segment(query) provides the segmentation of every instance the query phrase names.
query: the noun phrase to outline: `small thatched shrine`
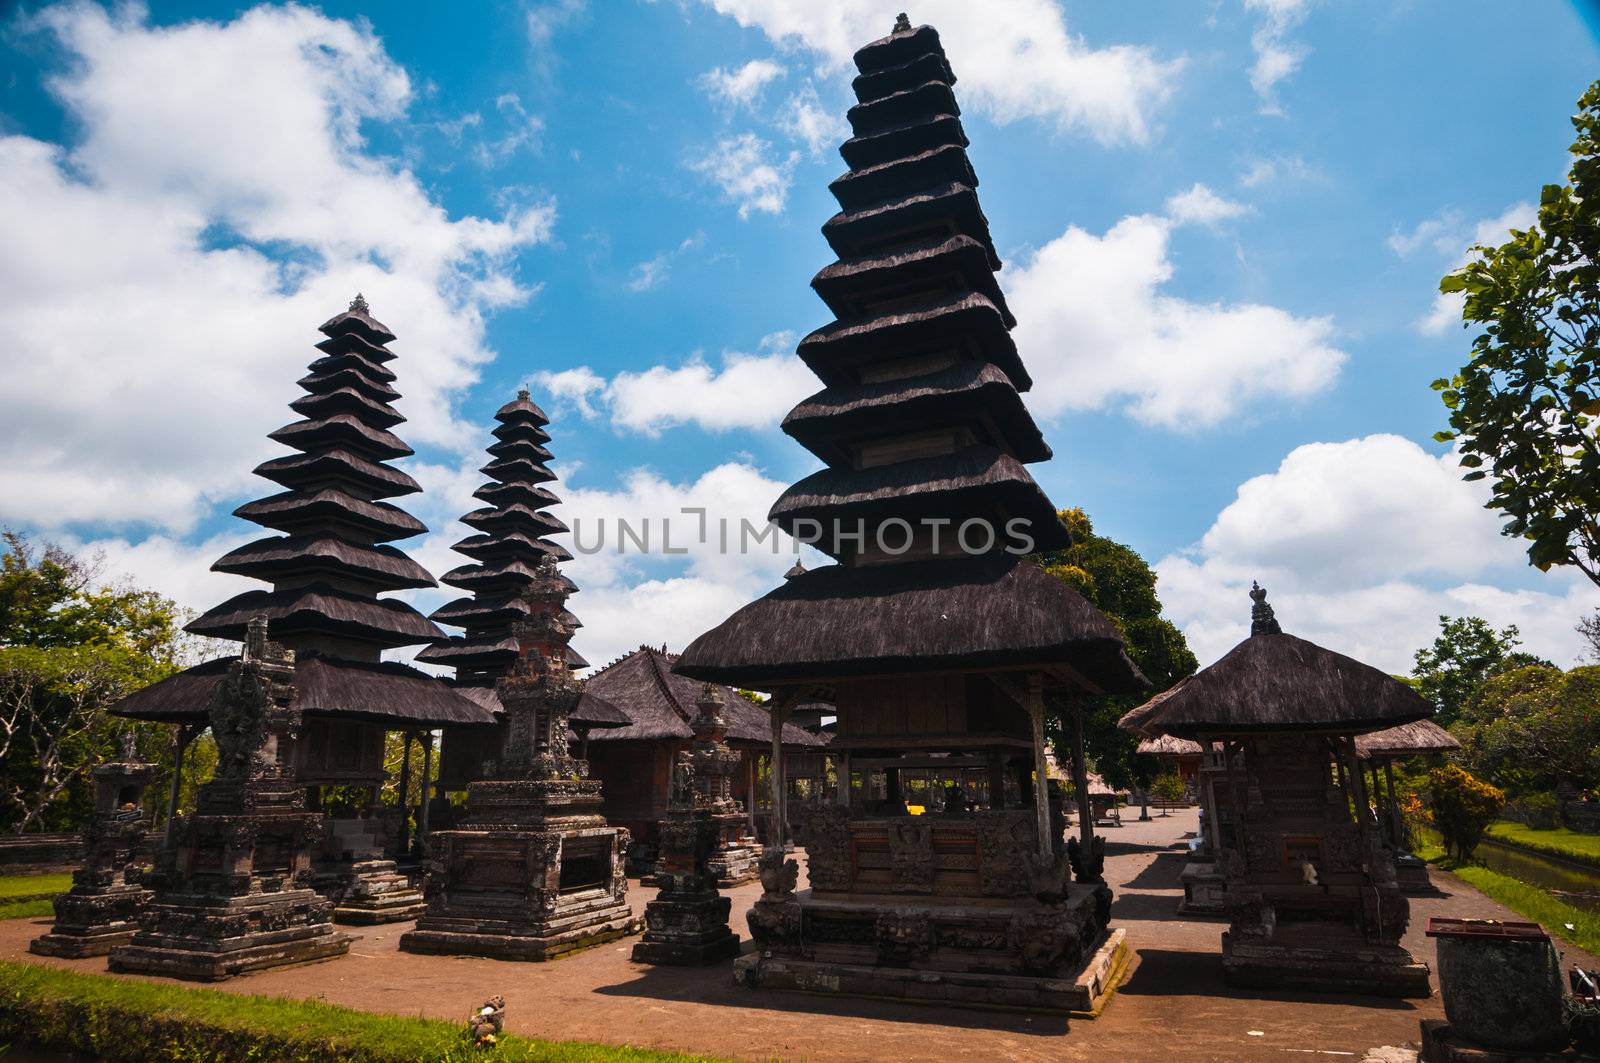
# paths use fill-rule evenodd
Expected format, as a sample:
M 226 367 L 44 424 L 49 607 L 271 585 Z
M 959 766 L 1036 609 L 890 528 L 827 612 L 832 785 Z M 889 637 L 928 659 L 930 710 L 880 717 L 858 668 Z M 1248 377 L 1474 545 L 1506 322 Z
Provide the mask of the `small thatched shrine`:
M 317 811 L 325 788 L 365 790 L 366 800 L 334 811 L 315 860 L 317 887 L 341 902 L 340 914 L 360 923 L 405 919 L 420 911 L 421 899 L 386 856 L 404 851 L 403 810 L 380 805 L 386 731 L 427 732 L 446 724 L 492 724 L 493 714 L 414 668 L 380 659 L 384 650 L 440 640 L 445 634 L 403 601 L 380 596 L 383 592 L 434 586 L 432 576 L 389 542 L 423 533 L 425 526 L 386 500 L 421 490 L 413 478 L 387 463 L 413 452 L 389 430 L 405 420 L 393 409 L 392 334 L 358 294 L 347 310 L 321 325 L 320 356 L 298 384 L 307 393 L 290 405 L 302 417 L 270 436 L 298 452 L 262 463 L 254 472 L 286 489 L 238 508 L 235 515 L 278 533 L 240 547 L 219 558 L 212 569 L 266 581 L 272 589 L 246 591 L 207 611 L 186 628 L 196 634 L 242 642 L 253 618 L 269 620 L 275 640 L 293 651 L 295 703 L 304 720 L 281 754 Z M 111 708 L 117 716 L 176 723 L 178 764 L 188 742 L 208 725 L 207 706 L 239 658 L 227 657 L 203 663 L 136 692 Z
M 839 260 L 817 274 L 812 285 L 838 319 L 802 339 L 797 352 L 826 386 L 787 415 L 783 429 L 827 465 L 783 492 L 769 518 L 838 562 L 802 572 L 695 640 L 677 661 L 677 671 L 694 679 L 770 691 L 774 746 L 789 710 L 819 697 L 834 705 L 838 723 L 828 751 L 841 757 L 839 802 L 814 809 L 807 824 L 809 890 L 796 893 L 775 852 L 763 856 L 764 895 L 747 917 L 759 951 L 736 961 L 739 978 L 753 986 L 1091 1013 L 1099 1006 L 1124 954 L 1121 931 L 1107 932 L 1110 892 L 1101 878 L 1091 815 L 1084 815 L 1073 882 L 1059 814 L 1049 802 L 1044 727 L 1047 697 L 1077 720 L 1076 698 L 1145 687 L 1111 622 L 1068 586 L 1021 555 L 1069 542 L 1055 508 L 1024 467 L 1051 455 L 1018 393 L 1032 386 L 1009 332 L 1014 322 L 994 274 L 1000 265 L 979 200 L 939 33 L 900 17 L 891 34 L 858 50 L 851 137 L 840 150 L 850 170 L 830 185 L 842 208 L 822 229 Z M 937 815 L 909 815 L 902 773 L 923 770 L 976 773 L 985 784 L 976 803 L 957 790 Z M 851 800 L 856 774 L 879 800 Z M 1087 787 L 1081 754 L 1073 768 L 1087 813 Z M 786 788 L 775 772 L 772 802 L 781 808 Z
M 1394 854 L 1398 881 L 1403 891 L 1409 893 L 1426 893 L 1433 889 L 1425 862 L 1411 853 L 1412 840 L 1400 807 L 1393 774 L 1393 762 L 1417 756 L 1433 756 L 1460 749 L 1461 743 L 1446 730 L 1430 720 L 1419 720 L 1380 731 L 1357 736 L 1356 743 L 1358 757 L 1367 766 L 1369 788 L 1380 811 L 1380 824 L 1384 840 Z
M 1393 858 L 1374 815 L 1357 750 L 1357 736 L 1427 718 L 1433 707 L 1407 685 L 1374 668 L 1282 632 L 1260 587 L 1253 587 L 1252 635 L 1211 665 L 1122 717 L 1121 726 L 1148 734 L 1168 734 L 1218 748 L 1221 772 L 1211 828 L 1231 926 L 1222 936 L 1224 973 L 1232 984 L 1266 987 L 1292 987 L 1399 996 L 1428 996 L 1428 970 L 1399 944 L 1409 920 L 1409 905 L 1398 886 Z

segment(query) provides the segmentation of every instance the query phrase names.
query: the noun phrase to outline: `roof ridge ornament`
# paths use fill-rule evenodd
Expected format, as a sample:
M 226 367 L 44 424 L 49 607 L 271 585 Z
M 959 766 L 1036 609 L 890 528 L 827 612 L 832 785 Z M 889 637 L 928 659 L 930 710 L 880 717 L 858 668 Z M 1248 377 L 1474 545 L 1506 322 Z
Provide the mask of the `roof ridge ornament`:
M 1253 603 L 1251 613 L 1252 622 L 1251 629 L 1251 637 L 1267 634 L 1283 634 L 1282 630 L 1277 620 L 1272 606 L 1266 603 L 1267 591 L 1254 581 L 1249 593 Z
M 531 401 L 531 394 L 528 386 L 525 384 L 517 390 L 517 399 L 520 401 Z
M 362 293 L 358 292 L 348 305 L 348 311 L 353 313 L 370 314 L 370 308 Z
M 897 15 L 892 32 L 895 34 L 906 32 L 910 32 L 912 28 L 906 13 L 902 12 Z

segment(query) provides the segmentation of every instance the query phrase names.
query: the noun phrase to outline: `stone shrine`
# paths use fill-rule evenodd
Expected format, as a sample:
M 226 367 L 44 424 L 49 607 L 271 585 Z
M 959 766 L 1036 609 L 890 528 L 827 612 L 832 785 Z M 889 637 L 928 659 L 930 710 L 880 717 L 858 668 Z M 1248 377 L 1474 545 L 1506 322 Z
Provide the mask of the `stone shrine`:
M 301 724 L 294 682 L 295 654 L 267 639 L 267 621 L 258 618 L 249 622 L 242 655 L 211 695 L 210 720 L 219 753 L 214 778 L 201 788 L 195 813 L 178 820 L 151 881 L 156 891 L 131 942 L 110 951 L 111 970 L 210 981 L 277 966 L 344 956 L 353 938 L 336 931 L 331 922 L 332 904 L 309 887 L 313 853 L 323 836 L 323 816 L 305 810 L 305 794 L 284 758 Z
M 742 758 L 724 742 L 727 728 L 722 718 L 723 703 L 715 687 L 707 683 L 696 703 L 698 712 L 692 723 L 695 739 L 691 751 L 679 752 L 674 768 L 668 815 L 660 826 L 661 852 L 655 876 L 660 893 L 646 906 L 644 938 L 634 946 L 632 958 L 637 962 L 667 965 L 704 965 L 738 954 L 740 938 L 728 927 L 731 899 L 718 894 L 718 882 L 727 879 L 745 881 L 754 869 L 755 855 L 752 847 L 740 843 L 744 815 L 732 795 L 732 777 Z
M 601 812 L 601 782 L 588 779 L 585 761 L 571 755 L 568 717 L 580 699 L 580 688 L 569 667 L 567 645 L 573 630 L 564 606 L 571 586 L 548 553 L 536 563 L 533 579 L 521 596 L 522 618 L 510 626 L 520 654 L 510 671 L 495 683 L 503 710 L 504 744 L 492 778 L 469 784 L 467 809 L 461 827 L 434 833 L 426 869 L 427 910 L 400 940 L 401 950 L 420 953 L 477 955 L 514 960 L 542 961 L 619 938 L 638 929 L 626 898 L 625 855 L 628 831 L 608 826 Z
M 136 851 L 146 837 L 149 823 L 141 802 L 153 775 L 153 766 L 138 759 L 130 734 L 124 737 L 121 759 L 96 766 L 92 771 L 96 790 L 94 814 L 84 831 L 84 864 L 74 872 L 71 891 L 54 898 L 55 921 L 50 931 L 29 943 L 30 952 L 73 959 L 107 954 L 115 946 L 128 943 L 137 929 L 139 913 L 153 895 L 139 880 L 139 872 L 132 864 Z

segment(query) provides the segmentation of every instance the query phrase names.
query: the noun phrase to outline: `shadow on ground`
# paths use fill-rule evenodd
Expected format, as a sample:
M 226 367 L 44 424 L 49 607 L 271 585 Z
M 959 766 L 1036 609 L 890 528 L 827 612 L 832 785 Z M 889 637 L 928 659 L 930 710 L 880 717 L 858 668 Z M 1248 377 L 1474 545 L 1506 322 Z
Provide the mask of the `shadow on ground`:
M 1161 889 L 1171 890 L 1181 889 L 1181 872 L 1188 859 L 1187 853 L 1163 852 L 1135 876 L 1123 884 L 1122 889 L 1156 890 Z
M 1418 1007 L 1409 1000 L 1357 994 L 1333 994 L 1322 992 L 1233 987 L 1223 981 L 1220 949 L 1216 953 L 1154 949 L 1139 949 L 1136 969 L 1118 992 L 1125 995 L 1172 995 L 1176 990 L 1191 995 L 1243 1001 L 1274 1001 L 1313 1005 L 1351 1006 L 1388 1011 L 1416 1011 Z

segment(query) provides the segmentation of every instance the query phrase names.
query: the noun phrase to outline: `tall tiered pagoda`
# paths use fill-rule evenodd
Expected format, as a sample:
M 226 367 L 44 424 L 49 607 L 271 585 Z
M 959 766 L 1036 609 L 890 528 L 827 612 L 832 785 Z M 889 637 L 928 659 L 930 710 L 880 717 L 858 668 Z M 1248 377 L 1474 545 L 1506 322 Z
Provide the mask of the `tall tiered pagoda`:
M 817 808 L 807 823 L 809 890 L 794 894 L 774 867 L 771 888 L 748 916 L 759 950 L 737 962 L 746 984 L 1091 1013 L 1100 1006 L 1126 955 L 1121 932 L 1107 929 L 1110 898 L 1092 844 L 1072 847 L 1077 881 L 1070 881 L 1059 816 L 1050 806 L 1043 732 L 1047 697 L 1077 720 L 1077 698 L 1141 690 L 1144 683 L 1110 620 L 1023 555 L 1069 542 L 1054 506 L 1024 468 L 1051 455 L 1019 395 L 1032 385 L 1010 335 L 1013 319 L 994 275 L 1000 265 L 979 200 L 939 33 L 901 18 L 890 35 L 858 51 L 851 138 L 840 149 L 850 170 L 830 185 L 842 208 L 822 229 L 838 260 L 816 275 L 812 286 L 838 318 L 801 340 L 798 353 L 826 387 L 791 411 L 783 428 L 828 466 L 787 489 L 770 511 L 773 522 L 832 556 L 838 563 L 802 572 L 690 644 L 676 665 L 688 677 L 771 691 L 775 726 L 791 707 L 821 695 L 837 708 L 836 736 L 828 747 L 888 801 Z M 899 774 L 929 768 L 970 770 L 988 782 L 979 800 L 954 802 L 937 815 L 908 816 Z M 1081 796 L 1088 791 L 1080 744 L 1075 766 Z
M 374 317 L 359 294 L 346 310 L 321 326 L 320 355 L 298 383 L 306 393 L 290 405 L 302 417 L 270 435 L 297 452 L 267 461 L 254 471 L 285 490 L 239 507 L 234 514 L 275 533 L 224 554 L 212 569 L 255 578 L 272 586 L 233 596 L 187 625 L 189 632 L 241 642 L 252 619 L 269 621 L 274 640 L 295 653 L 295 688 L 305 724 L 290 753 L 290 769 L 318 807 L 321 786 L 367 787 L 373 795 L 369 808 L 331 819 L 320 866 L 327 886 L 367 913 L 354 918 L 408 918 L 422 901 L 380 856 L 399 831 L 378 814 L 376 796 L 384 778 L 384 732 L 492 722 L 491 713 L 414 668 L 380 659 L 384 651 L 442 639 L 443 632 L 404 601 L 380 596 L 386 592 L 435 585 L 429 573 L 390 542 L 426 531 L 420 522 L 387 500 L 421 490 L 413 478 L 388 463 L 413 451 L 389 430 L 404 420 L 394 407 L 392 332 Z M 210 661 L 134 693 L 112 710 L 121 716 L 177 722 L 184 737 L 204 728 L 208 701 L 236 658 Z

